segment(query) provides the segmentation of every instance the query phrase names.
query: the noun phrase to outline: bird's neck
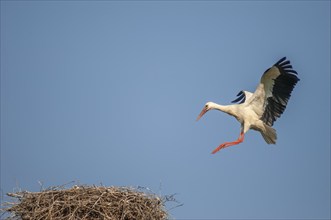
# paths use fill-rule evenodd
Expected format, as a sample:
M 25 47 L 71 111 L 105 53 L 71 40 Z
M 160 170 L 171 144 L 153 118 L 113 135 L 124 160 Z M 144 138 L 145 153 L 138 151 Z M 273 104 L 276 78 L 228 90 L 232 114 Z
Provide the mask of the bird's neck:
M 215 103 L 211 102 L 210 105 L 212 110 L 213 109 L 218 110 L 229 114 L 232 115 L 234 115 L 234 112 L 233 105 L 222 105 Z

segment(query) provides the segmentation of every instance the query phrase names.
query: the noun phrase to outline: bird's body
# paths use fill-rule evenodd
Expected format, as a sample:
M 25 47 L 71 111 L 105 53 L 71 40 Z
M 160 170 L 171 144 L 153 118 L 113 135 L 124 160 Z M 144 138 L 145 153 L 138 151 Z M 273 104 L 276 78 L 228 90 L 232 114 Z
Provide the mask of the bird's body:
M 272 127 L 274 122 L 284 111 L 292 91 L 299 79 L 297 76 L 297 72 L 293 70 L 289 60 L 285 57 L 281 59 L 270 68 L 265 71 L 254 93 L 246 91 L 239 91 L 237 100 L 232 101 L 237 104 L 227 105 L 220 105 L 213 102 L 207 102 L 197 119 L 198 120 L 208 111 L 213 109 L 221 111 L 235 117 L 241 123 L 241 131 L 238 140 L 231 142 L 226 142 L 222 144 L 211 153 L 215 153 L 221 149 L 230 146 L 243 142 L 245 133 L 250 129 L 252 129 L 260 132 L 264 139 L 269 144 L 275 144 L 277 137 L 276 130 Z

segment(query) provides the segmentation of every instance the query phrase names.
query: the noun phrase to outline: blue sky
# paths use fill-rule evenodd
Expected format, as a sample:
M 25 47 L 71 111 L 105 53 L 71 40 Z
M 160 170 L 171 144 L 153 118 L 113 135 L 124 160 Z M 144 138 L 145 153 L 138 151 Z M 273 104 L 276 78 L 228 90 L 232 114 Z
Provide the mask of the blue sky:
M 1 187 L 2 199 L 8 199 L 4 194 L 19 189 L 37 192 L 40 188 L 39 181 L 46 187 L 60 185 L 72 181 L 86 184 L 147 187 L 161 195 L 177 193 L 176 199 L 185 205 L 171 210 L 170 214 L 177 219 L 281 218 L 316 219 L 330 219 L 330 1 L 100 1 L 1 1 Z M 209 153 L 222 142 L 236 140 L 240 131 L 239 122 L 223 113 L 215 111 L 208 112 L 199 122 L 194 121 L 207 100 L 228 105 L 240 90 L 254 91 L 263 72 L 284 55 L 290 59 L 301 80 L 293 92 L 285 112 L 273 127 L 279 132 L 276 146 L 267 145 L 259 133 L 250 130 L 246 135 L 244 143 L 225 149 L 214 155 Z M 169 204 L 169 208 L 177 204 Z

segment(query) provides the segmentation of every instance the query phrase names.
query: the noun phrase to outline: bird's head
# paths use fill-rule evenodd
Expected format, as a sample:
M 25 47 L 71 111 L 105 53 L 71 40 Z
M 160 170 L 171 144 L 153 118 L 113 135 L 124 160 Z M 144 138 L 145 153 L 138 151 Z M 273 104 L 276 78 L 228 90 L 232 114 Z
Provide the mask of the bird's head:
M 198 121 L 205 113 L 214 108 L 214 103 L 212 102 L 207 102 L 202 110 L 198 116 L 196 120 Z

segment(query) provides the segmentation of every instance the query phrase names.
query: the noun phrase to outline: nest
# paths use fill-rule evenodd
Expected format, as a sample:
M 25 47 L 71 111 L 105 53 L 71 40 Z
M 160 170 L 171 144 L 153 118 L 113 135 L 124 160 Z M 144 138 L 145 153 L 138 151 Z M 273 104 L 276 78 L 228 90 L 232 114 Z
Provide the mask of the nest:
M 167 219 L 167 213 L 165 210 L 165 200 L 151 193 L 146 192 L 137 189 L 125 187 L 83 186 L 73 186 L 72 188 L 66 189 L 50 189 L 39 192 L 27 192 L 9 193 L 6 195 L 18 199 L 18 202 L 10 203 L 6 203 L 5 208 L 2 210 L 7 213 L 11 213 L 11 217 L 7 217 L 7 219 L 38 220 L 46 219 L 59 220 L 93 220 L 100 219 L 123 220 L 143 219 L 146 220 L 156 220 Z

